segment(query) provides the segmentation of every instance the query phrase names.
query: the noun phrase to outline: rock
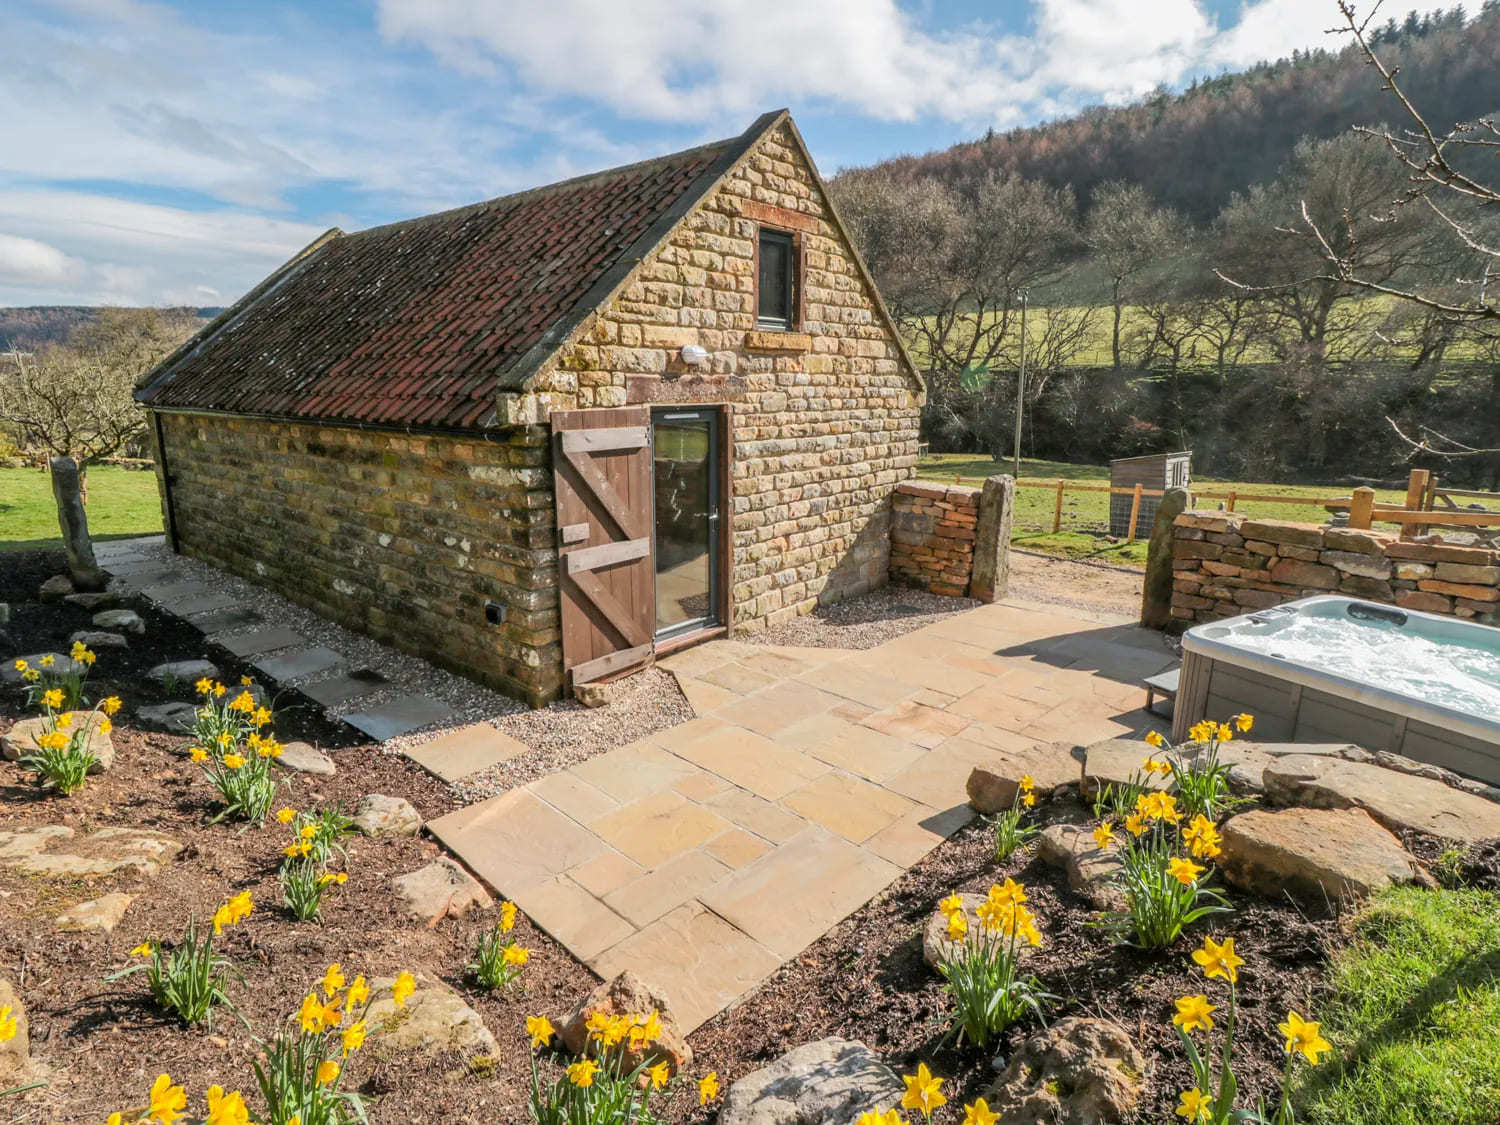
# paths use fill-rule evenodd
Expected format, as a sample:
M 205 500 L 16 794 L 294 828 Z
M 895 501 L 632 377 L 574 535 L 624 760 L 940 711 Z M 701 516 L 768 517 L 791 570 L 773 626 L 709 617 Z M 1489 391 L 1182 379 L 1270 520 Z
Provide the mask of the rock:
M 59 603 L 68 595 L 76 592 L 72 580 L 66 575 L 55 575 L 44 581 L 39 590 L 39 599 L 45 603 Z
M 379 1058 L 389 1058 L 405 1052 L 433 1053 L 457 1052 L 469 1057 L 497 1055 L 499 1047 L 480 1016 L 452 989 L 419 973 L 416 977 L 417 987 L 400 1009 L 395 1006 L 389 992 L 395 978 L 378 978 L 371 983 L 372 993 L 376 998 L 368 1006 L 365 1017 L 370 1033 L 365 1047 Z
M 966 787 L 970 805 L 982 814 L 994 814 L 1011 808 L 1019 788 L 1019 781 L 1024 776 L 1031 776 L 1038 798 L 1046 797 L 1055 791 L 1079 783 L 1080 763 L 1073 755 L 1073 744 L 1066 742 L 1038 743 L 1026 751 L 993 751 L 987 756 L 994 761 L 990 766 L 975 768 L 969 776 Z
M 145 621 L 132 609 L 106 609 L 95 614 L 92 619 L 92 624 L 102 629 L 121 629 L 140 635 L 146 632 Z
M 987 1094 L 988 1105 L 1000 1114 L 997 1125 L 1110 1125 L 1129 1117 L 1140 1098 L 1146 1062 L 1121 1026 L 1104 1018 L 1068 1017 L 1025 1040 Z
M 0 1043 L 0 1087 L 9 1087 L 20 1082 L 16 1081 L 27 1069 L 30 1057 L 29 1030 L 25 1009 L 9 979 L 0 978 L 0 1008 L 8 1007 L 17 1025 L 15 1035 L 8 1040 Z
M 953 953 L 958 945 L 947 937 L 947 914 L 939 907 L 932 912 L 923 930 L 923 961 L 935 970 L 941 961 Z M 976 926 L 974 911 L 985 900 L 985 896 L 976 894 L 960 894 L 971 930 Z
M 285 744 L 282 755 L 275 760 L 283 767 L 298 772 L 322 776 L 333 776 L 336 772 L 335 764 L 329 757 L 306 742 L 296 741 Z
M 44 672 L 50 671 L 60 675 L 85 672 L 88 666 L 83 663 L 73 661 L 70 657 L 57 653 L 41 652 L 7 660 L 0 664 L 0 681 L 9 682 L 21 682 L 22 672 L 15 668 L 15 659 L 25 660 L 30 667 Z M 55 661 L 50 669 L 42 668 L 42 661 L 49 656 Z
M 1295 808 L 1276 812 L 1254 810 L 1231 818 L 1223 827 L 1222 852 L 1218 862 L 1229 882 L 1268 897 L 1286 895 L 1315 906 L 1334 905 L 1347 898 L 1362 898 L 1399 882 L 1435 883 L 1390 832 L 1381 827 L 1362 809 L 1331 810 Z
M 91 649 L 97 650 L 107 648 L 128 648 L 128 642 L 122 634 L 104 631 L 79 630 L 70 635 L 70 643 L 82 643 Z
M 1150 535 L 1142 594 L 1140 623 L 1144 628 L 1165 629 L 1171 621 L 1171 605 L 1175 574 L 1172 567 L 1174 528 L 1175 521 L 1187 508 L 1191 501 L 1188 491 L 1180 488 L 1167 489 L 1160 499 Z
M 11 612 L 9 604 L 5 602 L 0 602 L 0 626 L 8 624 L 11 616 Z
M 422 827 L 422 818 L 410 802 L 403 798 L 374 794 L 370 794 L 361 799 L 353 818 L 354 824 L 360 831 L 369 836 L 390 835 L 416 835 Z
M 831 1037 L 797 1047 L 770 1064 L 739 1079 L 727 1091 L 718 1114 L 719 1125 L 852 1125 L 863 1114 L 896 1106 L 904 1092 L 904 1085 L 870 1048 L 860 1042 Z
M 1066 870 L 1069 886 L 1099 910 L 1120 910 L 1124 908 L 1124 898 L 1111 881 L 1122 865 L 1114 852 L 1099 849 L 1094 842 L 1091 829 L 1071 824 L 1053 824 L 1042 830 L 1038 838 L 1038 857 L 1048 864 Z
M 70 575 L 74 589 L 85 591 L 103 591 L 108 583 L 108 577 L 101 569 L 96 560 L 87 523 L 87 514 L 83 494 L 83 471 L 78 461 L 69 455 L 51 458 L 49 467 L 52 488 Z
M 195 705 L 183 702 L 171 702 L 138 708 L 135 713 L 136 722 L 149 728 L 175 733 L 181 733 L 192 728 L 196 711 Z
M 412 873 L 394 878 L 391 883 L 393 891 L 403 903 L 408 914 L 423 921 L 434 922 L 446 916 L 461 917 L 472 909 L 484 909 L 493 902 L 481 884 L 457 863 L 444 856 Z
M 644 1054 L 625 1047 L 624 1066 L 627 1071 L 647 1057 L 653 1063 L 666 1062 L 673 1073 L 692 1065 L 692 1051 L 665 998 L 652 990 L 634 973 L 628 970 L 595 987 L 576 1007 L 558 1030 L 562 1043 L 575 1054 L 582 1054 L 588 1042 L 587 1021 L 593 1013 L 600 1012 L 607 1016 L 628 1015 L 647 1017 L 655 1010 L 662 1025 L 660 1039 Z
M 1146 788 L 1167 788 L 1171 781 L 1155 774 L 1142 776 L 1142 765 L 1148 758 L 1161 753 L 1140 739 L 1110 738 L 1090 745 L 1084 751 L 1081 790 L 1084 797 L 1092 799 L 1105 784 L 1123 785 L 1132 781 Z
M 18 831 L 0 831 L 0 865 L 16 868 L 22 874 L 67 877 L 97 877 L 129 871 L 143 877 L 155 877 L 163 863 L 170 862 L 183 847 L 180 843 L 168 837 L 140 829 L 118 828 L 99 829 L 82 838 L 76 838 L 74 828 L 62 825 L 50 825 Z
M 115 592 L 105 591 L 97 592 L 83 592 L 66 595 L 63 599 L 64 602 L 89 612 L 94 612 L 111 609 L 118 605 L 121 600 L 121 596 Z
M 1390 579 L 1393 569 L 1392 562 L 1382 557 L 1359 552 L 1336 550 L 1325 550 L 1320 553 L 1319 560 L 1322 564 L 1332 566 L 1343 573 L 1371 579 Z
M 75 932 L 109 933 L 117 926 L 133 899 L 131 895 L 115 892 L 73 906 L 58 916 L 54 922 L 58 931 Z
M 612 683 L 594 682 L 573 685 L 573 697 L 582 705 L 589 708 L 598 708 L 607 706 L 612 702 L 614 691 Z
M 1467 843 L 1500 836 L 1500 803 L 1451 787 L 1440 781 L 1387 769 L 1371 764 L 1318 755 L 1295 754 L 1278 758 L 1263 774 L 1267 794 L 1278 804 L 1330 809 L 1363 808 L 1391 832 L 1415 830 Z
M 210 661 L 199 659 L 161 663 L 149 669 L 146 674 L 147 678 L 164 686 L 176 685 L 179 689 L 185 684 L 189 690 L 201 678 L 218 679 L 219 669 Z
M 96 712 L 74 711 L 69 713 L 73 724 L 64 732 L 69 734 L 88 728 L 88 746 L 97 759 L 90 773 L 108 772 L 115 761 L 115 751 L 111 734 L 93 729 L 100 717 Z M 6 734 L 0 737 L 0 755 L 7 760 L 16 761 L 39 750 L 35 739 L 47 730 L 47 720 L 43 715 L 18 721 Z

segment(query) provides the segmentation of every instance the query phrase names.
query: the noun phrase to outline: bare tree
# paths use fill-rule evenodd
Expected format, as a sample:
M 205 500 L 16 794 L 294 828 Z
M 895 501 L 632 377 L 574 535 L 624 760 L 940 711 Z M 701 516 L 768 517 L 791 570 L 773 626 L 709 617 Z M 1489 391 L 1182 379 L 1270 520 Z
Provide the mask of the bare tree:
M 1175 212 L 1154 206 L 1141 185 L 1109 180 L 1095 189 L 1084 230 L 1084 239 L 1091 251 L 1096 264 L 1110 281 L 1112 312 L 1112 365 L 1118 371 L 1122 364 L 1122 323 L 1124 306 L 1135 302 L 1134 284 L 1153 266 L 1169 260 L 1182 248 L 1183 224 Z

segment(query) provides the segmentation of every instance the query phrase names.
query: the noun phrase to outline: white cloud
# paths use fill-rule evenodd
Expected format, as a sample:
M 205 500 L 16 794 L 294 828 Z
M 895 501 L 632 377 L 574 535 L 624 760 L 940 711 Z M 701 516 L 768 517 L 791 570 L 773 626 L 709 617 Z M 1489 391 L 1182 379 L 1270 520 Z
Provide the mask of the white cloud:
M 0 284 L 13 283 L 26 285 L 39 284 L 52 284 L 66 279 L 73 264 L 67 256 L 55 247 L 37 240 L 0 233 Z

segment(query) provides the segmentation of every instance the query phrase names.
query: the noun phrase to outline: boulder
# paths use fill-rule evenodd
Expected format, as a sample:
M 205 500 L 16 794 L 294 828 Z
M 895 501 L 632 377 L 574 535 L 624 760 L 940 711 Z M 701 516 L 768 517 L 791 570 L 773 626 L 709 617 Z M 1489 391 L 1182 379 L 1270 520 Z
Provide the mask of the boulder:
M 370 793 L 362 798 L 355 811 L 353 822 L 360 831 L 369 836 L 393 835 L 398 836 L 414 836 L 421 830 L 423 823 L 421 816 L 410 802 L 403 798 Z
M 88 729 L 88 746 L 97 759 L 90 773 L 108 772 L 115 761 L 115 751 L 111 734 L 93 729 L 100 717 L 96 712 L 74 711 L 69 713 L 73 724 L 64 732 L 69 734 Z M 40 750 L 35 739 L 46 731 L 48 722 L 45 715 L 21 720 L 0 738 L 0 756 L 12 762 Z
M 76 592 L 73 582 L 67 575 L 54 575 L 43 582 L 39 590 L 39 599 L 45 603 L 61 603 L 65 597 Z
M 102 629 L 118 629 L 141 635 L 146 632 L 145 621 L 132 609 L 106 609 L 95 614 L 92 619 L 92 624 Z
M 75 662 L 70 657 L 57 653 L 40 652 L 9 659 L 0 664 L 0 681 L 15 683 L 22 681 L 22 672 L 15 667 L 15 659 L 24 660 L 31 668 L 45 672 L 50 671 L 58 675 L 87 672 L 88 666 L 81 662 Z M 54 660 L 50 669 L 43 668 L 42 661 L 49 656 Z
M 20 1084 L 18 1079 L 27 1070 L 30 1058 L 29 1029 L 25 1008 L 10 981 L 0 977 L 0 1008 L 10 1008 L 10 1017 L 16 1021 L 16 1032 L 11 1038 L 0 1043 L 0 1088 L 7 1088 L 14 1084 Z
M 11 614 L 10 604 L 6 602 L 0 602 L 0 626 L 6 625 L 10 622 Z
M 593 709 L 607 706 L 612 702 L 614 694 L 614 684 L 595 681 L 574 685 L 573 692 L 574 698 L 583 706 Z
M 1042 830 L 1038 838 L 1038 857 L 1046 863 L 1065 870 L 1070 888 L 1089 901 L 1096 909 L 1113 911 L 1124 909 L 1123 895 L 1111 881 L 1122 865 L 1113 851 L 1099 849 L 1094 842 L 1090 828 L 1069 824 L 1053 824 Z
M 737 1080 L 727 1091 L 718 1114 L 719 1125 L 851 1125 L 864 1114 L 897 1106 L 905 1090 L 902 1082 L 869 1047 L 860 1042 L 831 1037 L 797 1047 L 768 1065 Z
M 174 733 L 182 733 L 193 727 L 196 708 L 193 704 L 182 702 L 169 702 L 164 704 L 141 707 L 136 710 L 135 717 L 138 723 L 149 728 Z
M 1025 1040 L 985 1097 L 992 1110 L 999 1111 L 998 1125 L 1110 1125 L 1130 1117 L 1139 1100 L 1146 1068 L 1145 1060 L 1121 1026 L 1109 1020 L 1069 1016 Z
M 107 648 L 128 648 L 128 642 L 122 634 L 105 631 L 89 630 L 81 630 L 73 633 L 70 637 L 70 643 L 81 643 L 91 649 L 97 650 Z
M 1336 757 L 1296 754 L 1278 758 L 1263 774 L 1267 794 L 1278 804 L 1330 809 L 1363 808 L 1391 832 L 1415 830 L 1466 843 L 1500 836 L 1500 803 L 1449 786 L 1440 781 Z
M 15 868 L 19 873 L 52 877 L 81 878 L 108 876 L 128 872 L 144 878 L 155 877 L 163 863 L 170 862 L 183 847 L 178 841 L 150 831 L 127 828 L 103 828 L 79 838 L 73 828 L 63 825 L 47 825 L 31 829 L 0 831 L 0 865 Z
M 66 603 L 92 613 L 113 608 L 121 602 L 121 596 L 117 593 L 109 591 L 83 592 L 66 595 L 62 600 Z
M 1314 906 L 1334 905 L 1347 898 L 1362 898 L 1397 883 L 1412 882 L 1434 885 L 1432 880 L 1395 837 L 1359 808 L 1336 810 L 1295 808 L 1279 811 L 1254 810 L 1233 817 L 1223 826 L 1222 853 L 1218 860 L 1228 882 L 1268 897 L 1287 895 Z
M 395 978 L 377 978 L 370 984 L 375 998 L 367 1007 L 365 1018 L 371 1032 L 365 1046 L 379 1058 L 387 1059 L 402 1053 L 458 1052 L 468 1057 L 497 1055 L 499 1047 L 480 1016 L 452 988 L 418 973 L 416 977 L 417 987 L 401 1008 L 396 1008 L 390 993 Z
M 336 768 L 332 759 L 306 742 L 296 741 L 285 744 L 282 755 L 275 760 L 284 768 L 299 772 L 322 776 L 332 776 L 336 774 Z
M 1092 799 L 1105 784 L 1119 786 L 1133 781 L 1146 788 L 1167 788 L 1170 780 L 1155 774 L 1143 775 L 1142 765 L 1148 758 L 1161 753 L 1142 740 L 1133 738 L 1110 738 L 1089 745 L 1084 752 L 1081 789 L 1084 797 Z
M 77 904 L 60 914 L 55 921 L 55 928 L 60 932 L 109 933 L 117 926 L 133 899 L 132 895 L 116 892 Z
M 175 683 L 179 689 L 185 684 L 189 690 L 201 678 L 217 679 L 219 675 L 219 668 L 210 661 L 200 659 L 161 663 L 153 667 L 146 672 L 147 678 L 166 687 Z
M 634 973 L 628 970 L 597 986 L 578 1004 L 558 1029 L 559 1040 L 574 1054 L 582 1054 L 588 1045 L 587 1020 L 596 1012 L 609 1016 L 626 1015 L 649 1017 L 653 1011 L 657 1013 L 661 1026 L 661 1033 L 656 1043 L 644 1053 L 624 1047 L 624 1068 L 629 1070 L 646 1058 L 653 1063 L 666 1062 L 673 1073 L 692 1065 L 693 1052 L 663 996 L 653 991 Z
M 941 961 L 951 956 L 958 944 L 948 938 L 947 914 L 939 907 L 934 909 L 924 927 L 922 945 L 924 962 L 935 970 Z M 960 897 L 971 929 L 978 926 L 973 912 L 985 900 L 985 896 L 976 894 L 962 894 Z
M 1187 508 L 1191 501 L 1187 489 L 1167 489 L 1160 499 L 1150 535 L 1142 594 L 1140 622 L 1143 627 L 1163 630 L 1170 624 L 1174 579 L 1172 547 L 1175 521 Z
M 427 922 L 435 922 L 444 917 L 460 917 L 472 910 L 488 908 L 492 901 L 485 889 L 461 866 L 447 857 L 442 857 L 412 873 L 394 878 L 391 883 L 392 889 L 409 915 Z
M 1019 789 L 1020 778 L 1031 776 L 1038 799 L 1046 797 L 1055 791 L 1078 783 L 1080 771 L 1078 760 L 1073 756 L 1073 744 L 1065 742 L 1037 743 L 1026 751 L 995 750 L 986 755 L 991 764 L 972 770 L 966 786 L 970 805 L 982 814 L 994 814 L 1011 808 Z

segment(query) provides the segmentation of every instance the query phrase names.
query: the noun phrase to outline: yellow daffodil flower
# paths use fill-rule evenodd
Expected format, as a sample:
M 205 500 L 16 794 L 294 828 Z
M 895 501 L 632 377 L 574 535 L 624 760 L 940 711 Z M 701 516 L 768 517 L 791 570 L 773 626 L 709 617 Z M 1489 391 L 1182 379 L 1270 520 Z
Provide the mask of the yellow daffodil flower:
M 322 988 L 326 996 L 331 997 L 345 985 L 346 979 L 338 962 L 330 964 L 321 982 Z
M 1217 1006 L 1210 1004 L 1206 995 L 1192 995 L 1179 998 L 1175 1001 L 1176 1013 L 1173 1018 L 1174 1023 L 1188 1033 L 1198 1030 L 1211 1030 L 1214 1025 L 1212 1013 L 1217 1010 Z
M 1169 874 L 1184 886 L 1192 885 L 1205 870 L 1202 866 L 1183 858 L 1173 857 L 1168 862 L 1167 869 Z
M 56 657 L 52 654 L 48 654 L 41 657 L 39 661 L 40 666 L 45 669 L 50 669 L 55 665 Z
M 698 1083 L 699 1090 L 700 1106 L 704 1106 L 718 1095 L 719 1086 L 716 1072 L 710 1070 Z
M 1332 1050 L 1332 1045 L 1320 1035 L 1320 1023 L 1311 1021 L 1305 1021 L 1294 1009 L 1288 1012 L 1287 1021 L 1277 1026 L 1285 1038 L 1285 1049 L 1287 1054 L 1300 1053 L 1306 1057 L 1309 1063 L 1316 1065 L 1320 1054 Z
M 396 978 L 392 987 L 392 998 L 397 1008 L 403 1007 L 407 999 L 415 990 L 415 980 L 409 972 L 403 970 Z
M 1106 850 L 1114 840 L 1114 829 L 1109 823 L 1100 823 L 1093 831 L 1092 836 L 1097 848 L 1101 850 Z
M 250 1121 L 248 1110 L 240 1093 L 236 1091 L 226 1095 L 221 1087 L 216 1085 L 208 1088 L 205 1094 L 208 1112 L 203 1120 L 203 1125 L 249 1125 Z
M 195 683 L 195 690 L 201 694 L 208 695 L 212 693 L 213 687 L 213 682 L 209 679 L 205 677 Z
M 0 1005 L 0 1042 L 8 1042 L 18 1034 L 18 1019 L 13 1013 L 12 1005 Z
M 662 1062 L 649 1067 L 646 1072 L 649 1077 L 653 1089 L 662 1089 L 670 1079 L 670 1071 L 667 1063 Z
M 67 734 L 60 731 L 49 731 L 36 736 L 35 740 L 38 746 L 44 749 L 61 751 L 66 748 L 70 740 Z
M 315 993 L 310 992 L 304 998 L 299 1013 L 299 1025 L 304 1033 L 315 1034 L 323 1030 L 322 1021 L 323 1006 L 318 999 Z
M 500 921 L 498 927 L 502 932 L 510 932 L 514 927 L 517 914 L 517 906 L 513 901 L 503 900 L 500 905 Z
M 902 1108 L 920 1111 L 925 1119 L 930 1119 L 932 1112 L 948 1102 L 940 1088 L 943 1080 L 932 1075 L 925 1063 L 920 1063 L 916 1075 L 901 1076 L 907 1087 L 900 1104 Z
M 1199 742 L 1209 741 L 1215 733 L 1217 728 L 1216 724 L 1204 720 L 1197 723 L 1190 728 L 1189 737 L 1192 741 Z
M 208 755 L 206 751 L 201 747 L 196 746 L 189 749 L 189 754 L 190 758 L 193 762 L 201 764 L 207 761 Z
M 24 659 L 17 658 L 13 663 L 15 670 L 23 673 L 29 669 L 29 663 Z
M 1224 742 L 1231 741 L 1234 736 L 1233 730 L 1228 724 L 1220 723 L 1217 727 L 1216 735 L 1218 741 Z
M 64 712 L 57 715 L 54 722 L 54 729 L 59 730 L 67 730 L 71 728 L 74 720 L 73 712 Z
M 1235 725 L 1241 733 L 1246 733 L 1252 730 L 1254 719 L 1253 715 L 1249 713 L 1242 713 L 1235 717 Z
M 1024 775 L 1019 779 L 1018 786 L 1021 792 L 1028 792 L 1034 789 L 1035 784 L 1033 778 L 1029 775 Z
M 1029 808 L 1034 807 L 1036 800 L 1036 796 L 1034 790 L 1027 790 L 1021 793 L 1021 802 L 1023 806 Z
M 283 824 L 287 824 L 294 820 L 297 814 L 295 810 L 289 807 L 284 807 L 276 812 L 276 819 Z
M 999 905 L 1026 903 L 1027 899 L 1024 885 L 1017 883 L 1012 879 L 1007 877 L 1002 885 L 992 885 L 987 893 L 988 900 Z
M 226 693 L 227 689 L 224 684 L 215 682 L 213 691 L 215 696 L 220 698 Z
M 253 683 L 252 677 L 247 674 L 241 676 L 240 681 L 241 686 L 248 687 Z
M 508 946 L 503 953 L 503 959 L 506 964 L 518 967 L 523 966 L 529 961 L 530 953 L 528 948 L 517 946 Z
M 636 1049 L 644 1049 L 661 1038 L 662 1028 L 658 1010 L 653 1009 L 649 1016 L 643 1020 L 638 1020 L 630 1035 L 631 1046 Z
M 154 950 L 154 944 L 148 940 L 141 943 L 130 951 L 131 956 L 150 956 Z
M 1145 741 L 1154 748 L 1160 748 L 1166 745 L 1166 740 L 1158 731 L 1152 730 L 1145 735 Z
M 1197 858 L 1214 858 L 1220 854 L 1221 838 L 1214 823 L 1202 814 L 1197 814 L 1183 830 L 1183 838 L 1189 844 L 1192 854 Z
M 542 1047 L 549 1043 L 555 1033 L 553 1026 L 546 1016 L 531 1016 L 526 1018 L 526 1029 L 533 1049 Z
M 62 706 L 64 697 L 62 690 L 53 688 L 45 691 L 42 696 L 42 702 L 47 708 L 56 709 Z
M 1228 938 L 1221 944 L 1216 942 L 1210 937 L 1205 937 L 1203 947 L 1192 953 L 1192 959 L 1203 969 L 1205 977 L 1210 979 L 1222 977 L 1233 983 L 1237 981 L 1237 968 L 1245 961 L 1234 952 L 1234 938 Z
M 364 975 L 358 975 L 350 985 L 346 995 L 347 1004 L 351 1008 L 362 1006 L 368 1002 L 370 992 Z
M 27 669 L 22 674 L 22 678 L 25 682 L 34 683 L 40 680 L 41 676 L 39 672 L 35 669 Z
M 263 706 L 256 709 L 253 719 L 257 726 L 267 726 L 272 720 L 272 712 Z
M 961 912 L 951 912 L 946 917 L 947 926 L 946 931 L 947 938 L 951 941 L 960 941 L 965 939 L 969 928 L 965 915 Z
M 333 1060 L 329 1059 L 322 1062 L 318 1067 L 316 1073 L 316 1081 L 318 1085 L 329 1085 L 337 1079 L 341 1069 L 339 1064 Z
M 990 1110 L 984 1097 L 979 1099 L 965 1107 L 965 1114 L 961 1125 L 994 1125 L 999 1120 L 998 1115 Z
M 961 912 L 964 908 L 962 896 L 954 892 L 939 902 L 939 910 L 946 914 L 950 914 L 956 912 Z
M 113 716 L 121 709 L 122 702 L 118 697 L 110 696 L 101 701 L 100 707 L 106 715 Z
M 232 770 L 237 770 L 243 767 L 246 763 L 247 759 L 241 755 L 232 752 L 225 755 L 223 759 L 223 764 L 228 768 Z
M 1209 1110 L 1209 1099 L 1196 1087 L 1183 1092 L 1180 1096 L 1180 1103 L 1175 1111 L 1176 1115 L 1196 1124 L 1208 1121 Z
M 587 1088 L 593 1084 L 594 1076 L 599 1068 L 598 1063 L 591 1059 L 585 1058 L 569 1066 L 566 1071 L 569 1081 L 574 1085 L 581 1088 Z
M 155 1081 L 150 1092 L 149 1115 L 164 1125 L 170 1125 L 182 1116 L 186 1103 L 186 1096 L 184 1087 L 180 1085 L 173 1085 L 168 1073 L 161 1073 Z

